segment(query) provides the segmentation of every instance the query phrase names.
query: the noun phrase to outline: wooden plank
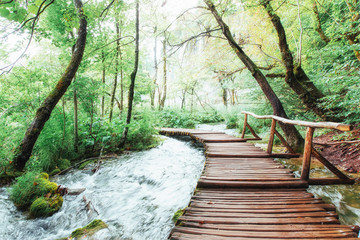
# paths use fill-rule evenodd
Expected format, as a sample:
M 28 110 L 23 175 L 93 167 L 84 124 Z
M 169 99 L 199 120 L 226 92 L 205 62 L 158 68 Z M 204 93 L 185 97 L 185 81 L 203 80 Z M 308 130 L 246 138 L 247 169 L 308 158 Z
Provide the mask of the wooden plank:
M 295 188 L 299 187 L 300 188 L 307 187 L 308 185 L 306 181 L 297 180 L 287 181 L 280 181 L 282 182 L 274 181 L 260 181 L 262 180 L 256 181 L 222 181 L 204 180 L 200 179 L 198 182 L 198 187 L 221 188 Z
M 355 233 L 350 230 L 339 230 L 335 229 L 333 230 L 329 230 L 318 232 L 257 232 L 256 235 L 257 238 L 278 238 L 280 237 L 284 239 L 295 239 L 312 238 L 347 237 L 357 237 Z M 173 230 L 178 232 L 192 234 L 200 235 L 205 234 L 216 236 L 229 237 L 254 237 L 254 232 L 250 231 L 240 231 L 232 230 L 234 231 L 224 230 L 205 229 L 197 228 L 181 227 L 177 227 Z
M 343 230 L 345 231 L 350 230 L 356 233 L 351 226 L 342 225 L 328 224 L 316 225 L 318 224 L 304 225 L 300 224 L 278 225 L 267 225 L 245 224 L 247 225 L 241 224 L 212 224 L 193 222 L 188 222 L 184 221 L 181 225 L 186 227 L 201 228 L 211 229 L 234 230 L 242 231 L 265 232 L 292 232 L 296 231 L 305 232 L 321 231 L 336 230 Z
M 336 214 L 334 205 L 325 203 L 322 199 L 314 198 L 313 194 L 305 192 L 309 182 L 299 179 L 295 179 L 293 173 L 272 159 L 276 155 L 266 153 L 261 149 L 243 141 L 247 140 L 233 137 L 219 132 L 215 133 L 203 131 L 168 129 L 167 133 L 185 135 L 189 136 L 205 144 L 207 158 L 204 169 L 196 190 L 183 216 L 180 217 L 178 222 L 182 225 L 174 228 L 169 238 L 173 239 L 210 240 L 214 239 L 219 240 L 238 240 L 259 239 L 263 240 L 286 239 L 355 239 L 359 231 L 359 227 L 353 227 L 340 225 Z M 292 155 L 280 154 L 279 157 L 288 157 Z M 314 179 L 312 183 L 321 182 L 321 179 Z M 343 179 L 331 179 L 333 183 Z M 273 135 L 278 133 L 274 129 Z
M 318 207 L 298 208 L 292 208 L 290 205 L 288 208 L 282 209 L 233 209 L 213 208 L 206 208 L 206 209 L 198 207 L 188 207 L 187 206 L 186 211 L 209 212 L 208 213 L 212 212 L 227 213 L 294 213 L 315 212 L 323 212 L 325 208 Z
M 286 209 L 290 207 L 293 208 L 299 208 L 297 209 L 312 207 L 320 207 L 327 211 L 335 211 L 336 209 L 334 205 L 330 204 L 302 204 L 292 205 L 290 206 L 285 204 L 281 205 L 271 205 L 273 206 L 265 205 L 261 205 L 241 204 L 236 205 L 224 204 L 216 204 L 218 203 L 208 204 L 192 202 L 191 207 L 208 208 L 213 208 L 234 209 Z
M 240 205 L 274 205 L 272 206 L 279 205 L 284 205 L 305 204 L 312 204 L 325 203 L 323 200 L 319 199 L 298 199 L 294 200 L 290 199 L 282 200 L 274 199 L 270 201 L 269 199 L 263 200 L 259 199 L 260 200 L 219 200 L 215 201 L 215 200 L 211 201 L 207 201 L 191 200 L 191 202 L 194 202 L 208 204 L 214 204 L 219 203 L 219 204 Z
M 182 216 L 178 218 L 181 221 L 188 221 L 205 223 L 222 224 L 256 224 L 260 225 L 275 224 L 281 225 L 288 224 L 338 224 L 340 223 L 338 219 L 334 217 L 329 217 L 307 218 L 280 218 L 276 219 L 272 218 L 228 218 L 214 217 L 208 218 L 204 217 Z
M 337 215 L 336 213 L 326 212 L 311 212 L 281 213 L 253 213 L 225 212 L 203 212 L 193 211 L 187 210 L 186 216 L 206 217 L 209 218 L 217 217 L 226 218 L 274 218 L 278 219 L 283 218 L 292 218 L 313 217 L 336 217 Z
M 280 238 L 282 237 L 274 238 L 257 238 L 255 234 L 253 237 L 231 237 L 233 238 L 218 236 L 208 235 L 206 234 L 198 235 L 175 232 L 171 237 L 170 239 L 173 240 L 230 240 L 228 239 L 235 240 L 252 240 L 256 239 L 267 240 L 282 240 L 287 238 Z M 358 238 L 337 238 L 339 237 L 333 238 L 327 237 L 325 238 L 315 238 L 318 240 L 327 240 L 331 239 L 342 240 L 358 240 Z M 303 240 L 314 240 L 314 238 L 300 238 Z

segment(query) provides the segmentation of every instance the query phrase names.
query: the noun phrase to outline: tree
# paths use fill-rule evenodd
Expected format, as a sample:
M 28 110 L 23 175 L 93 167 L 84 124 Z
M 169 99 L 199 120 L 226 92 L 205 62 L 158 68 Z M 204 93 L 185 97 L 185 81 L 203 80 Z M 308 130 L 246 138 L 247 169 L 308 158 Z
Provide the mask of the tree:
M 138 69 L 139 61 L 139 0 L 136 0 L 136 24 L 135 50 L 135 59 L 133 72 L 131 73 L 130 80 L 130 84 L 128 96 L 128 109 L 126 121 L 126 125 L 123 132 L 122 138 L 119 144 L 119 147 L 122 148 L 124 147 L 129 129 L 129 124 L 131 123 L 131 119 L 133 107 L 134 94 L 135 90 L 135 82 Z
M 81 0 L 74 0 L 75 7 L 78 11 L 79 21 L 78 37 L 75 46 L 70 62 L 68 66 L 55 87 L 43 102 L 37 111 L 34 119 L 31 124 L 27 130 L 23 139 L 21 143 L 16 150 L 13 162 L 15 168 L 20 171 L 24 168 L 26 163 L 30 157 L 34 146 L 45 124 L 48 120 L 53 110 L 70 85 L 75 75 L 82 60 L 83 54 L 85 49 L 87 33 L 87 24 L 86 17 L 83 11 L 83 6 Z
M 269 101 L 273 109 L 274 114 L 281 117 L 288 118 L 286 113 L 281 102 L 275 93 L 272 89 L 265 77 L 256 65 L 247 55 L 234 39 L 232 34 L 227 24 L 223 20 L 219 14 L 211 0 L 203 0 L 206 4 L 222 30 L 223 34 L 227 40 L 229 44 L 235 52 L 238 57 L 243 63 L 250 72 L 257 82 L 261 88 L 263 92 Z M 300 134 L 297 130 L 293 125 L 279 124 L 282 129 L 283 130 L 288 141 L 291 145 L 297 148 L 303 146 L 303 139 Z
M 159 104 L 159 109 L 161 110 L 164 108 L 165 104 L 166 97 L 167 93 L 167 60 L 166 43 L 166 39 L 164 39 L 163 44 L 163 90 L 161 91 L 162 95 L 163 96 L 159 96 L 160 101 Z
M 297 65 L 294 63 L 294 59 L 288 44 L 285 30 L 281 22 L 280 18 L 275 12 L 270 3 L 270 0 L 261 0 L 260 4 L 264 7 L 277 33 L 279 41 L 279 50 L 280 48 L 283 63 L 286 69 L 285 81 L 290 87 L 299 97 L 305 106 L 313 111 L 313 112 L 324 120 L 333 121 L 339 121 L 341 120 L 329 115 L 327 113 L 328 110 L 321 106 L 322 100 L 325 96 L 314 84 L 307 75 L 303 69 L 301 65 L 301 61 L 298 62 Z M 338 109 L 333 109 L 333 111 L 338 111 Z

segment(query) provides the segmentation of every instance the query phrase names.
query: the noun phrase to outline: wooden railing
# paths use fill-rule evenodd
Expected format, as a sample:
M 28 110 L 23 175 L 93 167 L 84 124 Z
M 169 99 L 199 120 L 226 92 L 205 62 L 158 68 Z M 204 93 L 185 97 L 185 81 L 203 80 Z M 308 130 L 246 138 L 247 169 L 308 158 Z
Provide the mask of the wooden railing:
M 277 154 L 272 154 L 273 144 L 275 135 L 279 138 L 282 143 L 288 150 L 291 154 L 284 154 L 283 157 L 290 157 L 296 154 L 296 153 L 282 136 L 276 129 L 277 122 L 283 122 L 281 123 L 307 127 L 307 132 L 306 132 L 303 156 L 301 175 L 301 179 L 306 181 L 310 184 L 316 185 L 337 184 L 350 184 L 354 183 L 354 180 L 349 178 L 348 176 L 343 173 L 318 152 L 313 146 L 313 135 L 316 128 L 322 128 L 335 129 L 343 131 L 350 131 L 353 126 L 345 124 L 330 122 L 312 122 L 292 120 L 272 115 L 266 115 L 260 116 L 253 113 L 249 112 L 242 111 L 241 113 L 245 114 L 244 121 L 244 125 L 241 138 L 245 137 L 246 128 L 248 128 L 255 138 L 253 139 L 256 140 L 260 139 L 260 138 L 251 127 L 247 121 L 249 115 L 254 117 L 258 119 L 272 119 L 272 121 L 269 140 L 267 149 L 267 153 L 271 156 L 278 157 L 282 157 Z M 319 160 L 322 164 L 330 170 L 338 178 L 314 178 L 310 179 L 311 161 L 312 156 Z

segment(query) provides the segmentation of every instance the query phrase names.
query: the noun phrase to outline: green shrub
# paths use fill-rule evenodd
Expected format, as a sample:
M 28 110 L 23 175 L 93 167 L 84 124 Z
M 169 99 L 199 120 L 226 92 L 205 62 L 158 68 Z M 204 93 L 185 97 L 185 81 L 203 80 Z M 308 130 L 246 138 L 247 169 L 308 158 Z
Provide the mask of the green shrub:
M 71 162 L 67 159 L 59 159 L 57 162 L 57 166 L 61 171 L 66 169 L 70 167 L 71 166 Z
M 10 198 L 14 203 L 17 208 L 21 210 L 27 210 L 31 205 L 37 198 L 45 196 L 47 194 L 55 194 L 57 189 L 57 184 L 48 180 L 48 174 L 44 173 L 40 174 L 31 172 L 29 172 L 22 176 L 17 178 L 16 182 L 11 189 Z

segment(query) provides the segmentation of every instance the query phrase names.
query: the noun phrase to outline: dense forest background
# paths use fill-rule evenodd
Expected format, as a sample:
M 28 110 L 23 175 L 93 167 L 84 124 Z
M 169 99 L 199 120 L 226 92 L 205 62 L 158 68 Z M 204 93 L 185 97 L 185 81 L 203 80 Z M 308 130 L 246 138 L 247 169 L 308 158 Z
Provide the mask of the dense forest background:
M 17 150 L 40 107 L 55 87 L 76 52 L 82 21 L 87 20 L 87 38 L 82 60 L 70 85 L 55 107 L 40 134 L 25 169 L 37 171 L 57 172 L 63 168 L 64 159 L 75 160 L 128 149 L 135 150 L 144 149 L 155 145 L 160 141 L 156 136 L 158 126 L 193 128 L 197 123 L 226 121 L 229 127 L 237 127 L 242 124 L 240 110 L 248 110 L 260 114 L 271 114 L 276 113 L 258 79 L 266 80 L 281 102 L 289 118 L 321 121 L 326 120 L 356 123 L 360 120 L 359 76 L 360 58 L 359 30 L 360 16 L 360 3 L 356 0 L 296 0 L 186 1 L 182 4 L 176 1 L 140 1 L 139 40 L 139 64 L 136 77 L 131 124 L 127 122 L 131 78 L 136 60 L 136 27 L 135 2 L 118 0 L 83 2 L 82 13 L 74 2 L 59 0 L 0 0 L 0 32 L 1 36 L 0 57 L 0 170 L 1 174 L 10 174 L 13 170 L 13 163 Z M 130 127 L 125 147 L 120 145 L 125 127 Z M 238 54 L 243 52 L 251 59 L 253 64 L 250 68 Z M 259 128 L 265 123 L 253 122 Z

